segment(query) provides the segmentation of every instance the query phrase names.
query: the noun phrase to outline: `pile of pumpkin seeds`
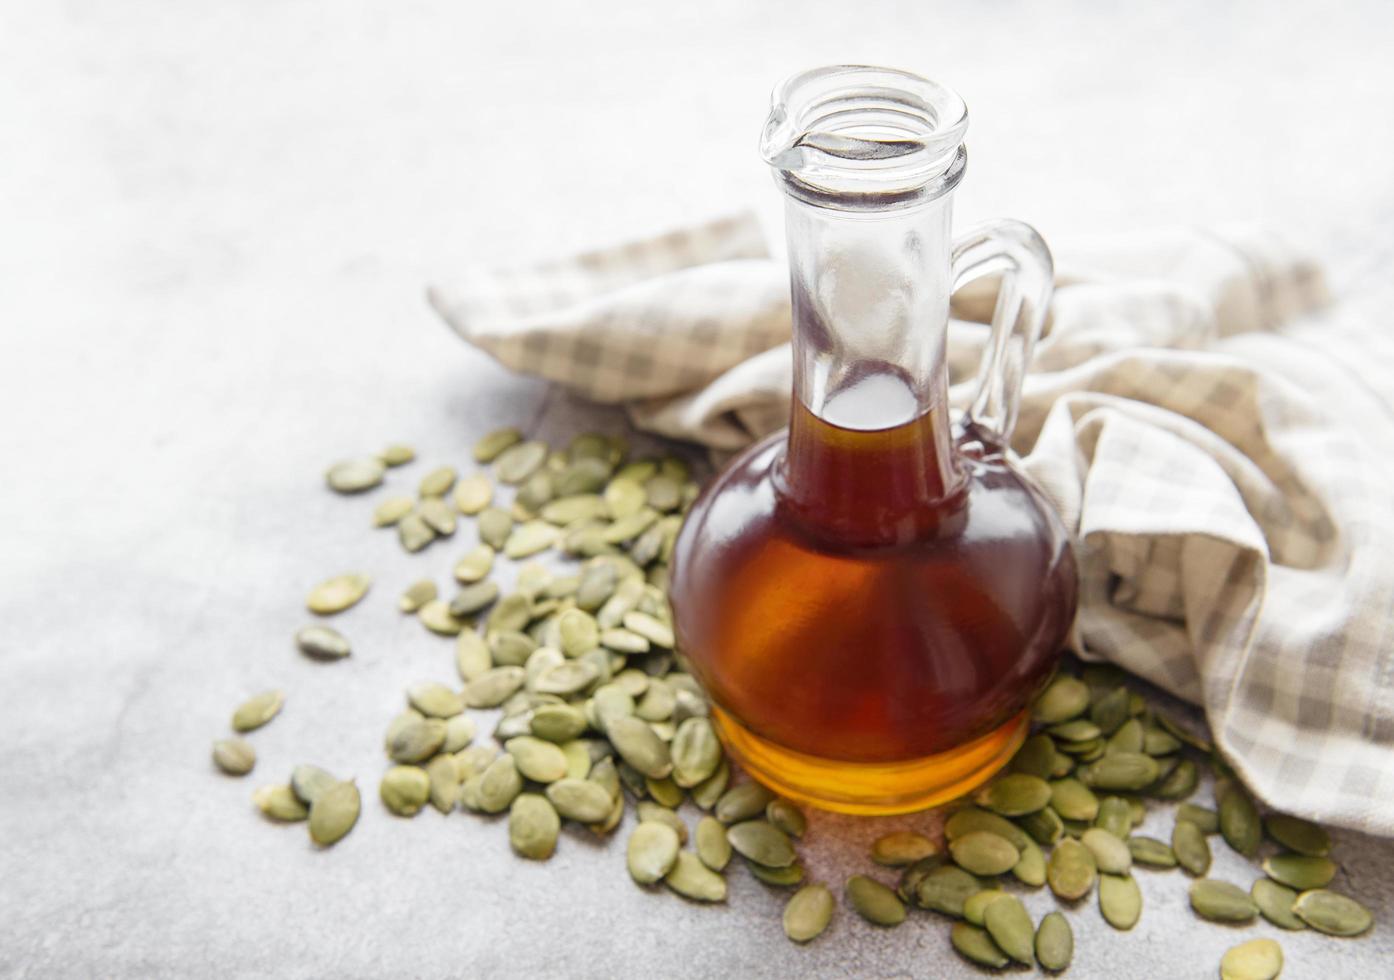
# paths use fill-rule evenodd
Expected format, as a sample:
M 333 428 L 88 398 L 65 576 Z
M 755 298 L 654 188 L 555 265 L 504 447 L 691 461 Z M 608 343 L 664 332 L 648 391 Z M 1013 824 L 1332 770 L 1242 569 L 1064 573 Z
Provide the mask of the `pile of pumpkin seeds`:
M 829 928 L 838 900 L 824 883 L 807 883 L 795 844 L 807 828 L 803 812 L 753 781 L 740 782 L 709 721 L 709 702 L 675 645 L 667 596 L 668 563 L 680 523 L 699 491 L 679 458 L 629 460 L 624 441 L 595 433 L 578 436 L 561 452 L 512 428 L 489 433 L 474 446 L 475 473 L 439 465 L 418 481 L 416 495 L 391 495 L 374 508 L 371 524 L 395 529 L 403 549 L 413 554 L 453 537 L 463 518 L 475 519 L 478 541 L 454 565 L 451 597 L 426 578 L 403 589 L 396 606 L 432 633 L 451 638 L 460 688 L 428 680 L 406 688 L 404 710 L 386 725 L 380 797 L 385 809 L 406 818 L 426 809 L 508 815 L 508 842 L 520 857 L 544 861 L 555 852 L 563 820 L 607 836 L 619 826 L 631 799 L 639 819 L 625 846 L 628 873 L 640 887 L 664 886 L 695 902 L 724 902 L 733 855 L 767 886 L 795 889 L 784 908 L 783 927 L 792 942 L 809 943 Z M 1192 877 L 1190 905 L 1201 919 L 1232 924 L 1263 918 L 1280 927 L 1353 937 L 1369 930 L 1373 917 L 1358 901 L 1327 888 L 1337 872 L 1326 831 L 1304 820 L 1260 811 L 1211 744 L 1147 705 L 1115 667 L 1097 665 L 1058 674 L 1033 704 L 1034 730 L 1001 774 L 943 812 L 943 844 L 916 830 L 895 831 L 874 841 L 871 863 L 899 871 L 893 886 L 868 873 L 844 882 L 844 903 L 868 922 L 890 929 L 918 908 L 951 918 L 950 945 L 967 961 L 993 969 L 1017 963 L 1064 971 L 1073 957 L 1074 933 L 1061 910 L 1036 922 L 1003 882 L 1050 891 L 1067 911 L 1096 892 L 1100 915 L 1118 931 L 1133 928 L 1144 911 L 1134 873 L 1179 868 Z M 302 763 L 285 783 L 258 788 L 253 802 L 270 820 L 306 821 L 316 843 L 331 845 L 351 831 L 361 808 L 356 785 Z M 355 495 L 382 485 L 389 469 L 415 460 L 415 450 L 398 444 L 371 458 L 334 464 L 325 475 L 332 491 Z M 1185 801 L 1197 789 L 1204 766 L 1215 772 L 1217 810 L 1180 802 L 1170 842 L 1136 835 L 1150 800 Z M 1267 836 L 1277 847 L 1250 888 L 1206 877 L 1216 834 L 1235 852 L 1254 859 Z M 1282 969 L 1282 947 L 1267 938 L 1230 948 L 1219 968 L 1223 978 L 1270 978 Z M 310 591 L 306 608 L 322 618 L 350 608 L 368 595 L 370 576 L 352 571 L 329 578 Z M 349 640 L 319 620 L 296 633 L 295 644 L 307 657 L 336 661 L 351 655 Z M 267 691 L 237 707 L 232 728 L 246 733 L 270 721 L 285 703 L 282 691 Z M 498 555 L 517 562 L 553 550 L 575 563 L 560 573 L 537 562 L 522 565 L 507 595 L 491 577 Z M 256 754 L 244 738 L 215 742 L 214 763 L 231 776 L 251 772 Z M 480 722 L 469 711 L 498 709 L 492 744 L 475 741 Z M 677 809 L 687 799 L 705 813 L 690 831 Z M 496 502 L 496 482 L 515 488 L 510 503 Z

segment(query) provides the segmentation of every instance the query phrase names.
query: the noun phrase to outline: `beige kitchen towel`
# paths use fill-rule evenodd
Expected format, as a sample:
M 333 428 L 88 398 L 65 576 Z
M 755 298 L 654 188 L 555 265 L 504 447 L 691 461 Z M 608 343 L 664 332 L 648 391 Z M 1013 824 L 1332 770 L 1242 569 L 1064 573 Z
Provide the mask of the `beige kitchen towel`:
M 1083 581 L 1076 639 L 1085 657 L 1108 659 L 1205 708 L 1217 744 L 1257 795 L 1285 812 L 1394 836 L 1394 509 L 1394 343 L 1387 333 L 1347 321 L 1327 304 L 1321 269 L 1273 236 L 1251 230 L 1194 228 L 1057 246 L 1057 288 L 1045 334 L 1034 353 L 1012 446 L 1075 534 Z M 786 270 L 770 258 L 757 222 L 746 214 L 645 241 L 522 269 L 478 270 L 429 294 L 433 305 L 462 337 L 518 371 L 542 376 L 596 401 L 622 404 L 639 427 L 731 452 L 785 423 L 791 382 Z M 991 299 L 982 292 L 958 295 L 948 342 L 952 397 L 962 407 L 971 386 Z

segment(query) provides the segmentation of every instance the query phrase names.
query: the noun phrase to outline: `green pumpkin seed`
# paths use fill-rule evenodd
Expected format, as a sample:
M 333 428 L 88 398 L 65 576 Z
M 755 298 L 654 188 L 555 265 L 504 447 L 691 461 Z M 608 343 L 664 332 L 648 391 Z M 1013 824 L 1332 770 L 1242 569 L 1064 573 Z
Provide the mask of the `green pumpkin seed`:
M 1235 786 L 1220 799 L 1219 818 L 1221 835 L 1233 850 L 1246 857 L 1253 857 L 1262 838 L 1262 826 L 1258 812 L 1252 800 L 1244 790 Z
M 506 539 L 503 550 L 506 556 L 516 560 L 534 555 L 550 548 L 557 542 L 560 534 L 559 530 L 546 522 L 538 520 L 530 520 L 514 528 Z
M 982 886 L 976 877 L 956 866 L 946 865 L 931 870 L 920 882 L 915 891 L 916 902 L 920 907 L 956 917 L 963 917 L 965 902 L 973 895 L 982 890 Z
M 1100 872 L 1109 874 L 1120 875 L 1128 873 L 1132 866 L 1132 854 L 1124 840 L 1101 828 L 1090 828 L 1082 834 L 1080 841 L 1094 857 L 1096 869 Z
M 526 674 L 523 668 L 514 666 L 492 668 L 469 682 L 464 689 L 464 696 L 467 706 L 474 708 L 496 708 L 520 689 L 525 681 Z
M 1108 831 L 1121 839 L 1125 839 L 1129 834 L 1133 825 L 1131 805 L 1123 798 L 1110 796 L 1101 801 L 1098 815 L 1093 824 Z
M 893 890 L 880 882 L 862 875 L 855 875 L 846 880 L 845 895 L 851 905 L 865 920 L 879 926 L 888 927 L 899 925 L 906 917 L 905 907 Z
M 1039 733 L 1026 739 L 1013 757 L 1009 765 L 1012 771 L 1024 773 L 1042 778 L 1049 778 L 1054 768 L 1055 752 L 1054 743 L 1045 733 Z
M 1262 865 L 1263 870 L 1270 878 L 1299 892 L 1325 888 L 1335 876 L 1337 865 L 1330 858 L 1295 854 L 1279 854 L 1265 859 Z
M 1177 809 L 1176 817 L 1178 821 L 1187 821 L 1193 823 L 1205 834 L 1217 833 L 1219 829 L 1219 821 L 1218 814 L 1213 810 L 1184 802 Z
M 1329 854 L 1331 847 L 1331 840 L 1326 830 L 1311 822 L 1284 814 L 1270 814 L 1264 822 L 1268 835 L 1275 841 L 1284 847 L 1298 854 L 1316 857 L 1324 857 Z
M 945 837 L 949 840 L 977 831 L 984 831 L 995 834 L 1007 840 L 1019 849 L 1024 847 L 1030 838 L 1025 832 L 1014 823 L 998 815 L 974 806 L 965 806 L 951 814 L 945 822 L 944 829 Z
M 1096 866 L 1092 853 L 1080 842 L 1071 838 L 1064 838 L 1054 847 L 1047 866 L 1047 880 L 1052 892 L 1065 901 L 1076 901 L 1087 895 L 1092 888 L 1096 878 Z
M 433 633 L 444 636 L 456 636 L 467 626 L 465 621 L 452 613 L 449 605 L 439 598 L 425 603 L 417 613 L 419 621 Z
M 791 837 L 802 837 L 807 827 L 807 820 L 803 812 L 794 804 L 787 800 L 775 799 L 766 807 L 765 816 L 770 823 Z M 687 692 L 679 692 L 679 699 Z
M 705 865 L 714 871 L 721 872 L 729 862 L 733 850 L 729 841 L 726 827 L 711 816 L 704 816 L 698 822 L 695 829 L 695 845 L 697 855 Z
M 999 949 L 985 929 L 963 922 L 953 924 L 950 936 L 953 948 L 961 955 L 971 962 L 991 968 L 1005 967 L 1012 960 Z
M 538 647 L 535 641 L 526 633 L 505 630 L 493 632 L 489 637 L 488 643 L 492 662 L 501 666 L 524 666 Z
M 395 525 L 403 518 L 412 512 L 415 506 L 415 499 L 409 496 L 395 496 L 385 500 L 374 509 L 372 520 L 373 526 L 380 528 Z
M 954 862 L 972 874 L 988 876 L 1005 873 L 1015 866 L 1021 856 L 1018 849 L 1002 837 L 983 831 L 976 831 L 959 837 L 949 843 L 949 849 Z
M 568 609 L 559 616 L 557 622 L 561 650 L 567 657 L 576 658 L 600 645 L 600 631 L 594 617 L 582 609 Z
M 418 489 L 421 498 L 438 498 L 444 496 L 454 484 L 457 476 L 456 470 L 449 466 L 440 466 L 427 473 L 420 481 Z
M 974 794 L 976 803 L 1000 815 L 1009 817 L 1020 816 L 1038 811 L 1051 802 L 1051 786 L 1045 780 L 1022 773 L 1012 773 L 994 780 Z
M 897 894 L 907 903 L 915 901 L 919 886 L 930 873 L 937 868 L 944 865 L 945 857 L 940 852 L 903 867 L 897 885 Z
M 1123 752 L 1136 753 L 1142 752 L 1144 744 L 1144 730 L 1141 722 L 1135 718 L 1130 718 L 1121 725 L 1107 739 L 1105 743 L 1105 753 Z
M 391 768 L 384 775 L 380 784 L 380 796 L 387 809 L 400 816 L 414 816 L 430 799 L 430 780 L 426 771 L 418 766 L 399 765 Z
M 607 485 L 602 495 L 612 521 L 619 520 L 638 514 L 647 504 L 647 494 L 642 484 L 636 480 L 623 476 L 618 476 Z
M 1292 912 L 1310 927 L 1326 934 L 1345 937 L 1356 936 L 1368 930 L 1374 921 L 1371 913 L 1360 903 L 1346 896 L 1323 889 L 1315 889 L 1300 893 L 1292 907 Z
M 1063 821 L 1052 807 L 1048 806 L 1039 811 L 1017 818 L 1017 822 L 1033 842 L 1043 846 L 1053 845 L 1064 832 Z
M 514 520 L 509 512 L 491 505 L 479 513 L 477 519 L 477 529 L 480 540 L 495 550 L 499 550 L 503 548 L 513 528 Z
M 301 764 L 296 766 L 292 772 L 290 785 L 297 798 L 308 807 L 329 787 L 340 782 L 334 775 L 323 769 L 313 765 Z
M 673 768 L 671 777 L 677 785 L 684 788 L 694 787 L 712 775 L 721 761 L 722 751 L 719 741 L 707 717 L 692 717 L 682 722 L 675 732 L 670 749 Z
M 1125 931 L 1131 929 L 1139 920 L 1142 908 L 1142 894 L 1132 875 L 1102 874 L 1099 877 L 1099 906 L 1103 918 L 1116 929 Z
M 514 499 L 514 516 L 534 518 L 538 511 L 557 495 L 556 479 L 553 474 L 544 468 L 530 476 L 519 488 Z M 560 529 L 556 530 L 560 537 Z
M 625 629 L 646 639 L 653 645 L 667 649 L 672 649 L 676 643 L 671 627 L 645 612 L 634 611 L 626 614 L 622 620 Z
M 1237 886 L 1230 883 L 1214 879 L 1202 878 L 1192 883 L 1189 893 L 1191 907 L 1201 916 L 1212 921 L 1235 922 L 1248 922 L 1257 915 L 1258 909 L 1250 895 Z
M 671 717 L 676 707 L 676 695 L 672 687 L 662 680 L 655 678 L 649 684 L 643 696 L 636 706 L 635 713 L 642 719 L 652 722 L 661 721 Z
M 975 893 L 964 902 L 963 915 L 964 919 L 972 924 L 980 926 L 984 925 L 984 918 L 987 906 L 998 899 L 1007 896 L 1006 892 L 999 888 L 991 888 Z
M 1267 878 L 1258 878 L 1251 887 L 1250 894 L 1262 916 L 1271 923 L 1281 928 L 1289 930 L 1302 930 L 1307 926 L 1293 911 L 1293 906 L 1298 896 L 1296 891 Z
M 453 717 L 464 712 L 465 705 L 461 696 L 444 685 L 437 682 L 422 682 L 407 688 L 407 698 L 412 707 L 425 716 L 444 719 Z
M 426 497 L 420 504 L 417 511 L 423 520 L 437 535 L 445 537 L 453 535 L 457 527 L 455 512 L 451 505 L 439 497 Z
M 360 601 L 367 592 L 371 583 L 369 576 L 361 573 L 348 573 L 327 579 L 312 589 L 307 598 L 307 607 L 312 612 L 323 615 L 333 614 L 346 610 Z
M 505 753 L 496 758 L 478 778 L 479 809 L 486 813 L 499 813 L 508 808 L 522 790 L 523 783 L 522 778 L 518 771 L 515 758 L 510 754 Z
M 702 810 L 712 810 L 725 792 L 729 781 L 730 771 L 728 763 L 723 759 L 712 776 L 692 789 L 689 794 L 694 803 Z
M 1156 756 L 1169 755 L 1180 750 L 1182 744 L 1180 740 L 1169 733 L 1159 728 L 1149 728 L 1145 731 L 1142 751 L 1149 755 Z
M 1102 734 L 1106 736 L 1115 732 L 1130 718 L 1130 694 L 1126 688 L 1120 687 L 1105 694 L 1093 703 L 1090 709 L 1089 718 L 1099 729 Z
M 586 824 L 602 822 L 609 814 L 615 802 L 605 787 L 588 780 L 568 777 L 553 782 L 545 789 L 546 797 L 561 817 Z
M 1032 712 L 1034 720 L 1050 726 L 1078 717 L 1089 708 L 1089 687 L 1078 679 L 1069 675 L 1061 674 L 1054 679 L 1036 700 Z
M 359 493 L 378 486 L 382 481 L 385 474 L 385 465 L 378 459 L 362 459 L 336 463 L 326 471 L 325 478 L 327 485 L 336 492 L 344 494 Z
M 1148 837 L 1134 836 L 1129 838 L 1127 843 L 1135 864 L 1140 864 L 1155 868 L 1171 868 L 1177 866 L 1178 860 L 1171 847 L 1161 841 Z
M 510 446 L 499 454 L 494 462 L 496 474 L 501 482 L 512 485 L 521 484 L 536 472 L 546 461 L 549 449 L 546 443 L 534 440 L 515 444 Z
M 1163 799 L 1183 799 L 1191 795 L 1197 787 L 1199 778 L 1196 764 L 1188 759 L 1182 759 L 1161 781 L 1152 791 L 1153 795 Z
M 1159 772 L 1157 760 L 1140 753 L 1116 753 L 1104 756 L 1084 767 L 1080 773 L 1080 779 L 1085 785 L 1095 789 L 1131 791 L 1141 790 L 1157 780 Z
M 672 868 L 664 877 L 664 881 L 673 891 L 690 899 L 706 902 L 724 902 L 727 895 L 727 886 L 723 877 L 706 867 L 694 853 L 686 851 L 680 851 Z
M 1064 915 L 1057 911 L 1052 911 L 1044 916 L 1037 930 L 1035 940 L 1035 953 L 1037 961 L 1045 970 L 1057 972 L 1067 969 L 1073 957 L 1073 933 Z
M 445 722 L 435 718 L 414 718 L 390 732 L 386 748 L 388 756 L 396 762 L 411 764 L 425 761 L 437 752 L 444 743 L 447 730 Z
M 266 724 L 279 713 L 285 703 L 285 693 L 280 690 L 268 690 L 255 695 L 237 707 L 232 716 L 231 725 L 236 732 L 246 732 L 254 730 Z
M 461 781 L 466 780 L 483 773 L 493 761 L 499 757 L 499 751 L 495 746 L 482 744 L 468 747 L 455 754 L 455 758 L 457 773 Z
M 632 540 L 641 534 L 656 522 L 659 514 L 646 507 L 636 513 L 617 519 L 602 531 L 602 540 L 611 545 L 621 545 Z
M 213 743 L 212 759 L 219 769 L 230 775 L 240 776 L 251 772 L 255 765 L 256 757 L 254 748 L 244 739 L 232 737 L 218 740 Z
M 401 517 L 396 525 L 400 542 L 404 549 L 410 553 L 415 553 L 421 551 L 435 539 L 436 533 L 426 522 L 420 514 L 414 512 Z
M 416 457 L 415 451 L 411 446 L 403 444 L 390 444 L 379 454 L 379 458 L 387 467 L 396 467 L 412 462 Z
M 1232 947 L 1222 957 L 1220 968 L 1221 980 L 1272 980 L 1280 975 L 1284 962 L 1281 946 L 1273 939 L 1261 938 L 1247 941 Z
M 899 867 L 912 864 L 937 853 L 938 849 L 930 839 L 921 834 L 911 831 L 896 831 L 877 838 L 873 843 L 871 851 L 871 859 L 878 864 L 891 867 Z
M 776 868 L 786 867 L 794 863 L 797 856 L 788 836 L 765 820 L 748 820 L 731 825 L 728 829 L 727 837 L 732 848 L 747 859 L 767 867 Z
M 495 582 L 487 580 L 464 586 L 449 603 L 449 610 L 452 616 L 462 619 L 482 610 L 495 602 L 499 594 L 499 588 Z
M 1025 847 L 1021 849 L 1019 860 L 1011 869 L 1011 874 L 1028 887 L 1037 888 L 1045 884 L 1047 879 L 1047 869 L 1045 856 L 1038 845 L 1033 841 L 1028 841 Z
M 560 829 L 560 821 L 557 812 L 547 798 L 535 793 L 521 793 L 515 797 L 510 806 L 509 825 L 509 839 L 512 849 L 522 857 L 534 860 L 547 860 L 554 853 Z
M 1006 895 L 986 905 L 983 915 L 983 925 L 989 935 L 1000 950 L 1012 959 L 1030 965 L 1034 957 L 1034 941 L 1035 927 L 1028 912 L 1019 900 L 1013 896 Z
M 456 508 L 464 515 L 473 516 L 478 514 L 493 502 L 494 487 L 486 474 L 476 473 L 459 480 L 454 489 L 454 500 Z
M 1178 820 L 1173 830 L 1171 846 L 1177 862 L 1189 873 L 1198 877 L 1204 877 L 1210 868 L 1212 857 L 1204 832 L 1195 824 L 1189 821 Z
M 518 770 L 525 778 L 541 783 L 552 783 L 567 776 L 567 761 L 565 753 L 555 744 L 529 736 L 520 736 L 508 740 L 504 745 L 504 750 L 514 757 Z
M 573 462 L 558 474 L 556 481 L 556 491 L 559 496 L 571 496 L 596 493 L 604 487 L 610 475 L 611 469 L 608 461 L 595 458 L 583 458 Z
M 782 920 L 786 936 L 794 942 L 806 943 L 822 934 L 829 924 L 835 907 L 835 900 L 829 889 L 820 884 L 810 884 L 801 888 L 791 897 L 784 910 Z
M 298 799 L 289 785 L 260 786 L 253 794 L 253 802 L 264 815 L 275 820 L 285 822 L 293 822 L 306 819 L 309 812 L 305 804 Z
M 1051 794 L 1050 805 L 1062 818 L 1075 820 L 1092 821 L 1098 814 L 1099 800 L 1091 790 L 1076 779 L 1062 779 L 1050 783 Z
M 662 879 L 674 866 L 678 859 L 680 844 L 676 831 L 666 824 L 655 822 L 640 822 L 632 833 L 627 844 L 627 864 L 630 875 L 638 884 L 652 884 Z
M 361 809 L 360 792 L 352 781 L 344 781 L 330 786 L 316 798 L 309 811 L 308 828 L 311 839 L 320 846 L 330 846 L 336 843 L 351 831 L 355 825 Z
M 570 705 L 560 705 L 554 704 L 541 706 L 533 712 L 530 725 L 531 733 L 538 738 L 557 744 L 568 742 L 578 737 L 587 728 L 587 722 L 584 712 Z
M 480 678 L 493 667 L 492 655 L 482 637 L 471 629 L 462 631 L 457 638 L 455 654 L 456 667 L 461 679 L 468 683 Z M 475 706 L 469 699 L 467 686 L 465 695 L 467 704 Z
M 491 463 L 505 450 L 522 441 L 523 435 L 517 428 L 508 427 L 492 431 L 479 439 L 473 447 L 473 456 L 476 462 L 483 464 Z
M 637 654 L 649 652 L 651 646 L 648 640 L 637 634 L 622 628 L 615 628 L 602 631 L 599 636 L 600 644 L 608 649 L 627 654 Z
M 683 799 L 683 791 L 668 777 L 661 779 L 655 779 L 651 777 L 645 777 L 645 786 L 650 797 L 656 802 L 667 808 L 676 809 L 681 803 Z
M 1050 736 L 1060 742 L 1069 743 L 1087 743 L 1092 742 L 1102 745 L 1101 730 L 1092 722 L 1083 718 L 1078 718 L 1069 721 L 1053 725 L 1047 729 Z M 1072 747 L 1068 744 L 1061 747 L 1066 751 L 1072 751 Z
M 646 776 L 657 779 L 667 776 L 673 769 L 669 748 L 654 732 L 650 726 L 637 717 L 620 717 L 611 721 L 606 732 L 608 738 L 624 761 Z M 720 820 L 719 806 L 717 815 Z
M 431 804 L 443 814 L 448 814 L 454 809 L 459 797 L 460 779 L 458 766 L 454 755 L 447 752 L 436 756 L 425 766 L 429 782 L 429 796 Z
M 761 784 L 751 781 L 732 787 L 719 797 L 715 804 L 714 815 L 721 823 L 729 825 L 752 819 L 762 814 L 775 796 Z
M 426 603 L 437 597 L 437 588 L 434 582 L 428 579 L 423 579 L 413 583 L 403 594 L 399 600 L 399 610 L 404 613 L 415 613 Z
M 564 496 L 549 502 L 540 508 L 539 517 L 555 526 L 564 527 L 583 521 L 587 521 L 606 516 L 606 507 L 602 498 L 596 493 L 583 493 L 575 495 Z
M 538 675 L 533 684 L 534 689 L 540 693 L 568 696 L 582 692 L 596 683 L 601 678 L 598 669 L 593 662 L 586 660 L 563 661 L 563 662 L 547 668 Z
M 499 600 L 489 614 L 487 626 L 490 631 L 520 631 L 526 628 L 534 613 L 533 601 L 524 593 L 513 593 Z
M 678 835 L 679 842 L 684 845 L 688 842 L 689 835 L 686 825 L 678 814 L 673 810 L 656 802 L 647 800 L 641 800 L 636 807 L 638 818 L 641 822 L 645 821 L 663 823 L 673 828 Z

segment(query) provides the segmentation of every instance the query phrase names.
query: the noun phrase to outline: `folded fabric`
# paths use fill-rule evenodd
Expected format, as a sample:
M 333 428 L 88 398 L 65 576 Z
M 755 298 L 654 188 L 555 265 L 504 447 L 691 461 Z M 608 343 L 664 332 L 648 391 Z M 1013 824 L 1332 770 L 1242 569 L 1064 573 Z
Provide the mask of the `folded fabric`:
M 1273 236 L 1245 229 L 1197 229 L 1134 235 L 1057 246 L 1057 287 L 1048 323 L 1027 375 L 1013 448 L 1075 534 L 1081 570 L 1081 602 L 1074 640 L 1084 657 L 1108 659 L 1205 708 L 1218 747 L 1259 797 L 1280 810 L 1370 832 L 1394 835 L 1394 659 L 1389 621 L 1394 602 L 1394 527 L 1387 498 L 1394 476 L 1394 340 L 1330 311 L 1320 268 Z M 429 291 L 434 307 L 461 336 L 515 370 L 544 377 L 595 401 L 622 404 L 638 427 L 730 453 L 787 422 L 791 384 L 787 272 L 769 257 L 757 222 L 743 214 L 659 238 L 522 269 L 472 271 L 457 283 Z M 993 298 L 991 282 L 955 295 L 948 354 L 953 402 L 961 407 L 968 397 Z

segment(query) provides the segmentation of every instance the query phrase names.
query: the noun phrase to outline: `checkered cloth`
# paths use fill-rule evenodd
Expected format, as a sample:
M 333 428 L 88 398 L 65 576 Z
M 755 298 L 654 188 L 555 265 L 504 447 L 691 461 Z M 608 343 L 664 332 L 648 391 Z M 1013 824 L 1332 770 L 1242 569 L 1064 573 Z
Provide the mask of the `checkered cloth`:
M 1320 270 L 1270 236 L 1248 231 L 1195 230 L 1082 243 L 1057 249 L 1059 276 L 1049 323 L 1027 377 L 1013 448 L 1075 534 L 1083 584 L 1074 642 L 1086 657 L 1108 659 L 1205 708 L 1217 744 L 1257 795 L 1278 809 L 1340 825 L 1394 836 L 1394 524 L 1389 497 L 1394 483 L 1394 337 L 1345 321 L 1327 303 Z M 756 221 L 742 215 L 647 241 L 523 269 L 475 271 L 451 287 L 431 290 L 431 302 L 458 333 L 511 368 L 550 379 L 596 401 L 623 404 L 639 427 L 731 452 L 786 422 L 791 381 L 786 270 L 769 258 Z M 957 295 L 948 351 L 953 400 L 961 407 L 969 392 L 992 301 L 991 284 Z

